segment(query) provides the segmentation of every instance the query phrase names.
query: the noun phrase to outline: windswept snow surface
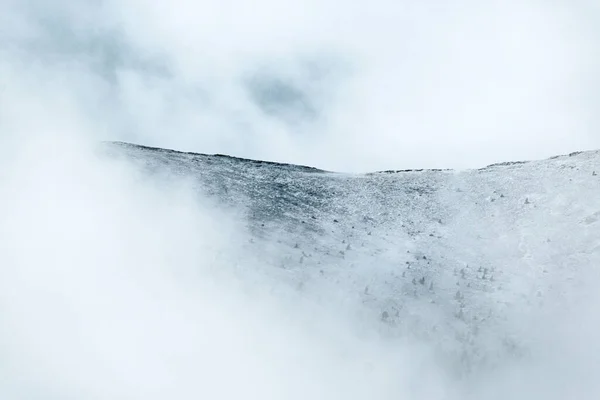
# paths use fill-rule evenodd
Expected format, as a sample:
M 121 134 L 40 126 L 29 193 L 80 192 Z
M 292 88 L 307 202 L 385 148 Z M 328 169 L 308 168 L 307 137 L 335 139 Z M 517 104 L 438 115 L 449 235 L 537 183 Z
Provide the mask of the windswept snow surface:
M 354 175 L 329 172 L 306 167 L 247 160 L 224 156 L 183 153 L 122 143 L 109 144 L 110 153 L 137 160 L 142 169 L 154 175 L 188 177 L 198 193 L 213 200 L 216 207 L 240 211 L 251 235 L 247 243 L 236 244 L 244 258 L 256 260 L 261 273 L 286 284 L 314 301 L 365 305 L 360 310 L 366 324 L 391 337 L 410 337 L 431 346 L 453 373 L 466 375 L 495 367 L 510 360 L 544 355 L 547 329 L 559 328 L 551 324 L 578 324 L 568 317 L 591 308 L 597 286 L 600 255 L 600 152 L 581 152 L 540 161 L 503 163 L 472 171 L 430 170 L 390 171 Z M 244 259 L 231 260 L 243 269 Z

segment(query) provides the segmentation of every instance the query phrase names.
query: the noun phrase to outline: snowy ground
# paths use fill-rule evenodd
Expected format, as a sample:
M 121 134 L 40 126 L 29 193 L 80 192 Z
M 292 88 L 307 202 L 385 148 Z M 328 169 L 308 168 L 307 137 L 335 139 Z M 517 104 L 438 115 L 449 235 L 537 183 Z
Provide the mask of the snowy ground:
M 455 171 L 390 171 L 359 175 L 335 173 L 304 167 L 246 160 L 229 157 L 191 154 L 117 143 L 108 145 L 111 154 L 121 154 L 138 161 L 144 170 L 167 178 L 172 174 L 190 178 L 197 191 L 211 199 L 216 206 L 243 215 L 250 235 L 247 243 L 237 245 L 235 264 L 243 266 L 252 258 L 260 268 L 260 273 L 293 286 L 306 297 L 315 301 L 344 304 L 363 303 L 369 325 L 387 335 L 417 338 L 434 345 L 444 359 L 461 364 L 453 369 L 464 373 L 476 368 L 492 367 L 509 357 L 523 357 L 532 352 L 549 323 L 579 307 L 588 287 L 597 279 L 600 256 L 600 152 L 587 152 L 557 157 L 547 160 L 496 165 L 477 170 Z

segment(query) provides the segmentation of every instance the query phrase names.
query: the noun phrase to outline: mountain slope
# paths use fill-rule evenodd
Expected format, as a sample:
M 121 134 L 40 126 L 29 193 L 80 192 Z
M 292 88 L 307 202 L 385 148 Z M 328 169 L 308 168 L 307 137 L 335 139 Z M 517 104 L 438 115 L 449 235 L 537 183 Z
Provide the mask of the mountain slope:
M 221 207 L 242 212 L 252 238 L 240 246 L 264 265 L 264 273 L 289 284 L 312 297 L 335 292 L 365 304 L 375 326 L 390 335 L 407 335 L 432 340 L 444 354 L 452 354 L 467 367 L 473 363 L 494 362 L 508 354 L 520 354 L 528 348 L 527 325 L 546 314 L 568 309 L 597 270 L 600 253 L 600 152 L 583 152 L 539 161 L 497 164 L 479 170 L 453 171 L 446 170 L 390 171 L 365 174 L 341 174 L 307 167 L 248 160 L 225 156 L 184 153 L 123 143 L 107 143 L 108 154 L 135 160 L 147 173 L 189 177 L 199 192 Z

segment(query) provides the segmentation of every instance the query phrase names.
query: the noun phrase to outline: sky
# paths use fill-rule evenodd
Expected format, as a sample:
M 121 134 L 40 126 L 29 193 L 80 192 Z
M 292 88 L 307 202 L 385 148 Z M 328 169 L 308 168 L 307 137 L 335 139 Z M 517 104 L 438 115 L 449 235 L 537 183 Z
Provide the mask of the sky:
M 502 161 L 542 158 L 600 147 L 597 118 L 599 49 L 595 28 L 600 12 L 593 1 L 489 1 L 461 0 L 452 4 L 435 0 L 417 2 L 382 0 L 348 3 L 337 0 L 271 1 L 176 0 L 169 2 L 131 0 L 79 1 L 4 0 L 0 36 L 3 103 L 19 101 L 18 96 L 27 91 L 49 114 L 70 120 L 69 111 L 95 126 L 94 137 L 99 140 L 120 140 L 193 152 L 230 154 L 241 157 L 304 164 L 337 171 L 358 172 L 387 169 L 422 168 L 475 168 Z M 77 109 L 56 109 L 56 96 Z
M 593 1 L 455 1 L 376 1 L 346 3 L 338 0 L 272 1 L 189 1 L 93 0 L 83 1 L 3 0 L 0 4 L 0 368 L 0 399 L 253 399 L 372 399 L 451 400 L 461 398 L 460 389 L 432 360 L 431 352 L 408 343 L 391 343 L 361 330 L 365 322 L 345 315 L 337 305 L 319 309 L 292 294 L 282 299 L 269 291 L 277 284 L 259 276 L 252 283 L 236 277 L 230 255 L 250 271 L 260 266 L 260 255 L 239 254 L 237 245 L 249 239 L 243 220 L 219 211 L 192 191 L 188 181 L 165 182 L 145 177 L 128 162 L 107 162 L 94 151 L 98 140 L 118 140 L 181 150 L 304 164 L 332 170 L 352 172 L 410 168 L 470 168 L 507 160 L 536 158 L 600 147 L 595 108 L 598 101 L 596 23 L 600 11 Z M 546 370 L 533 368 L 532 383 L 519 381 L 518 371 L 510 376 L 492 375 L 478 398 L 496 400 L 504 387 L 517 400 L 543 393 L 547 399 L 561 398 L 558 379 L 545 387 Z M 575 320 L 561 345 L 592 343 L 596 330 L 578 331 Z M 578 377 L 566 376 L 566 390 L 578 391 Z M 552 367 L 562 364 L 550 353 Z

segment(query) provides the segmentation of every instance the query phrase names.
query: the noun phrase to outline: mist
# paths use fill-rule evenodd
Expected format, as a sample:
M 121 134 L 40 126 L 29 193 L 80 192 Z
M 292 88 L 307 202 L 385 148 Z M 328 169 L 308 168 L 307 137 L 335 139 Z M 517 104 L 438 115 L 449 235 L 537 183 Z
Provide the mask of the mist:
M 129 161 L 117 162 L 98 155 L 94 143 L 81 139 L 79 126 L 76 131 L 63 130 L 55 134 L 44 132 L 13 144 L 10 162 L 3 160 L 2 186 L 4 195 L 0 204 L 1 262 L 0 306 L 3 329 L 0 338 L 2 379 L 0 393 L 6 399 L 71 398 L 124 399 L 197 398 L 259 398 L 268 399 L 396 397 L 398 393 L 416 393 L 417 398 L 442 395 L 440 387 L 414 387 L 413 377 L 422 373 L 427 354 L 403 344 L 384 343 L 343 310 L 341 302 L 324 307 L 302 298 L 261 274 L 260 258 L 241 252 L 239 244 L 248 238 L 242 223 L 198 200 L 185 182 L 163 182 L 142 176 Z M 236 272 L 238 263 L 246 272 Z
M 597 92 L 598 47 L 595 28 L 599 12 L 596 5 L 585 1 L 521 2 L 517 5 L 499 1 L 480 2 L 465 0 L 452 5 L 431 1 L 417 3 L 381 0 L 367 4 L 348 4 L 337 1 L 274 2 L 267 0 L 252 3 L 178 0 L 168 4 L 130 0 L 125 1 L 81 2 L 4 1 L 2 16 L 2 69 L 17 69 L 18 77 L 30 85 L 61 81 L 61 94 L 76 97 L 86 117 L 106 127 L 99 137 L 187 151 L 230 154 L 242 157 L 289 162 L 348 172 L 406 168 L 474 168 L 505 160 L 533 159 L 598 147 Z
M 583 292 L 578 314 L 548 313 L 533 322 L 520 314 L 506 324 L 534 325 L 522 334 L 531 344 L 532 357 L 521 363 L 511 363 L 458 379 L 431 347 L 411 340 L 387 337 L 361 319 L 361 304 L 341 294 L 320 293 L 327 301 L 301 296 L 263 272 L 260 254 L 248 253 L 238 245 L 250 239 L 245 225 L 233 211 L 223 211 L 194 191 L 188 180 L 168 181 L 141 174 L 134 161 L 108 159 L 97 150 L 100 140 L 120 140 L 174 149 L 295 163 L 348 172 L 409 168 L 473 168 L 500 161 L 538 158 L 600 147 L 597 113 L 598 44 L 594 37 L 599 7 L 583 1 L 536 2 L 460 1 L 452 6 L 434 1 L 416 3 L 380 0 L 366 4 L 347 4 L 336 0 L 295 2 L 144 2 L 139 0 L 55 2 L 5 0 L 0 6 L 0 326 L 0 397 L 7 399 L 307 399 L 532 399 L 597 398 L 600 390 L 593 377 L 600 351 L 595 343 L 597 298 L 592 287 Z

